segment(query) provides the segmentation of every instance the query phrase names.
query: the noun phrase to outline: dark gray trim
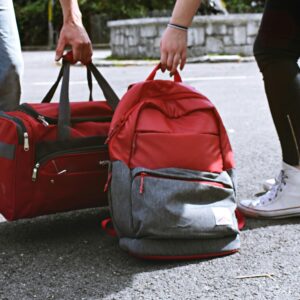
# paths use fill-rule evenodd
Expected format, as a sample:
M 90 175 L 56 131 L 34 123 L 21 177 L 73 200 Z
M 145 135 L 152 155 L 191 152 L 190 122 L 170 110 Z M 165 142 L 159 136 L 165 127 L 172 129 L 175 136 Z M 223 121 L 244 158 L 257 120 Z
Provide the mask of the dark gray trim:
M 145 239 L 147 238 L 139 239 L 124 237 L 120 238 L 119 244 L 122 249 L 138 256 L 151 258 L 151 256 L 158 256 L 168 258 L 172 258 L 172 256 L 185 256 L 187 257 L 195 255 L 202 256 L 214 256 L 221 255 L 225 252 L 234 252 L 240 249 L 240 237 L 238 233 L 237 235 L 212 239 Z
M 15 156 L 15 148 L 16 146 L 14 145 L 1 142 L 0 143 L 0 157 L 2 157 L 8 159 L 13 160 Z
M 107 137 L 105 136 L 94 136 L 92 137 L 88 137 L 71 139 L 66 141 L 56 140 L 58 141 L 44 142 L 38 143 L 36 146 L 36 151 L 35 160 L 40 161 L 43 157 L 59 152 L 73 152 L 77 150 L 80 151 L 80 149 L 98 147 L 102 147 L 107 150 L 107 146 L 104 143 Z

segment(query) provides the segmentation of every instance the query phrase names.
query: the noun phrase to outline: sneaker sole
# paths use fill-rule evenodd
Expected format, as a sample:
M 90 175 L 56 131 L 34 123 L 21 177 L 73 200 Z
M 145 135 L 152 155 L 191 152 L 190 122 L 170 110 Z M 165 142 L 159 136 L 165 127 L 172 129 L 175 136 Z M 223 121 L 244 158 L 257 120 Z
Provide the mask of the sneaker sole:
M 262 211 L 264 210 L 258 211 L 256 210 L 254 211 L 244 206 L 240 205 L 238 205 L 238 209 L 246 216 L 252 218 L 271 219 L 283 219 L 288 218 L 299 217 L 300 215 L 300 207 L 290 209 L 278 210 L 270 212 L 268 211 Z

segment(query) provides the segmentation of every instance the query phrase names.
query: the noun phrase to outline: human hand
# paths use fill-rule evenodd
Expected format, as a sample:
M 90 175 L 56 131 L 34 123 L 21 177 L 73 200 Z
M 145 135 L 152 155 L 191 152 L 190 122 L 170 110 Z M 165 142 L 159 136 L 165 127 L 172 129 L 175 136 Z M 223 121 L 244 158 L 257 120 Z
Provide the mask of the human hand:
M 162 37 L 160 46 L 161 56 L 160 60 L 161 62 L 161 69 L 164 73 L 166 69 L 170 72 L 170 76 L 174 75 L 179 63 L 181 71 L 184 67 L 186 62 L 187 50 L 187 32 L 185 31 L 169 27 L 168 26 Z
M 93 51 L 91 42 L 87 33 L 84 27 L 81 22 L 77 21 L 78 22 L 65 22 L 60 32 L 58 43 L 56 49 L 56 55 L 55 59 L 58 60 L 62 57 L 66 46 L 68 45 L 72 46 L 73 58 L 75 62 L 79 61 L 85 65 L 91 62 L 92 55 Z

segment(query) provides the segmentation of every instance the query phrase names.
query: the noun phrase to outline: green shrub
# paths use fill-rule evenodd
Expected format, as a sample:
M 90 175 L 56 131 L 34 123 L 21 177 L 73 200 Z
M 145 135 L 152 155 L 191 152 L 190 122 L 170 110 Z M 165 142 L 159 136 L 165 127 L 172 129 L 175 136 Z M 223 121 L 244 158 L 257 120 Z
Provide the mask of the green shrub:
M 18 0 L 19 1 L 14 1 L 14 3 L 19 31 L 20 33 L 21 43 L 27 45 L 29 44 L 34 45 L 38 44 L 41 45 L 47 43 L 47 28 L 48 24 L 47 15 L 47 2 L 43 0 L 30 1 Z
M 264 6 L 265 0 L 255 0 L 257 1 L 251 0 L 226 0 L 226 7 L 229 12 L 234 13 L 249 13 L 262 12 Z

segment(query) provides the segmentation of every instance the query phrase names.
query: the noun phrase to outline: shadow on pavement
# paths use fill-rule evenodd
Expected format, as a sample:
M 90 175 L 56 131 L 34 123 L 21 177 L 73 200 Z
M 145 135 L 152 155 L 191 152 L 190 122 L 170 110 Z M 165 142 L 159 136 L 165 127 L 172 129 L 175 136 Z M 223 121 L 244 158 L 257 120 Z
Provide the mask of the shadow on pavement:
M 295 225 L 299 225 L 300 223 L 300 217 L 292 217 L 294 218 L 278 219 L 261 219 L 247 218 L 246 221 L 246 225 L 243 231 L 246 231 L 260 228 L 264 228 L 272 226 L 276 226 Z
M 199 264 L 199 261 L 185 262 L 152 262 L 140 260 L 130 256 L 119 248 L 117 239 L 108 236 L 100 229 L 100 220 L 108 215 L 108 210 L 95 209 L 43 217 L 9 223 L 0 223 L 0 264 L 1 268 L 0 275 L 0 299 L 99 299 L 120 291 L 132 286 L 132 281 L 135 274 L 160 270 L 164 270 L 195 263 Z

